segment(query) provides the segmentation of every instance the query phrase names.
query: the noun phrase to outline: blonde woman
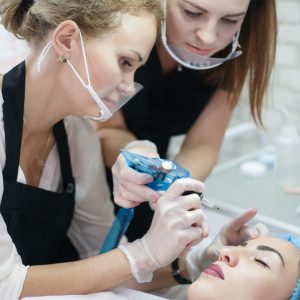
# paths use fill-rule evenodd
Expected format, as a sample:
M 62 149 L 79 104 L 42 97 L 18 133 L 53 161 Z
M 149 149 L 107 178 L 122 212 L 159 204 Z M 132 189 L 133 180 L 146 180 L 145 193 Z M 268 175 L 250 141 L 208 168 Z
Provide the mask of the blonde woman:
M 154 44 L 162 14 L 159 1 L 147 0 L 61 0 L 0 0 L 0 12 L 1 22 L 7 30 L 28 42 L 31 50 L 26 60 L 1 77 L 0 110 L 0 162 L 1 166 L 0 189 L 1 200 L 0 213 L 0 294 L 2 300 L 12 300 L 27 296 L 62 294 L 83 294 L 110 289 L 134 278 L 139 282 L 151 281 L 153 271 L 171 262 L 191 243 L 199 240 L 207 234 L 207 224 L 200 207 L 200 201 L 197 195 L 181 196 L 185 190 L 203 191 L 203 184 L 195 180 L 177 181 L 162 198 L 151 230 L 142 239 L 100 256 L 73 262 L 97 254 L 113 219 L 113 211 L 104 174 L 99 139 L 87 119 L 103 121 L 108 119 L 140 89 L 140 85 L 133 81 L 135 70 L 145 63 Z

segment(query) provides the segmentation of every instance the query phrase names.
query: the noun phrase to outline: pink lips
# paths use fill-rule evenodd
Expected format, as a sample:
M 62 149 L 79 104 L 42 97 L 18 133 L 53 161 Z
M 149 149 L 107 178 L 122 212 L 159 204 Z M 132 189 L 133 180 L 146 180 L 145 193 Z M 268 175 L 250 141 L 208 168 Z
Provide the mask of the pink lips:
M 220 266 L 216 264 L 211 264 L 211 265 L 207 267 L 207 268 L 203 270 L 203 273 L 205 273 L 220 279 L 224 280 L 224 274 Z
M 187 47 L 188 47 L 190 51 L 201 56 L 209 56 L 209 55 L 212 51 L 212 49 L 205 49 L 199 48 L 187 43 Z

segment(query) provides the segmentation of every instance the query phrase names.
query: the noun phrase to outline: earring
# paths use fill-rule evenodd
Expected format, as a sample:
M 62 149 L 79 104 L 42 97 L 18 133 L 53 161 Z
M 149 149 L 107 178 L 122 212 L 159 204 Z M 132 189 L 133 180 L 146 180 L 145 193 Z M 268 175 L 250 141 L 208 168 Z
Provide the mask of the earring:
M 62 55 L 61 54 L 58 58 L 58 61 L 62 63 L 66 63 L 67 61 L 67 59 Z

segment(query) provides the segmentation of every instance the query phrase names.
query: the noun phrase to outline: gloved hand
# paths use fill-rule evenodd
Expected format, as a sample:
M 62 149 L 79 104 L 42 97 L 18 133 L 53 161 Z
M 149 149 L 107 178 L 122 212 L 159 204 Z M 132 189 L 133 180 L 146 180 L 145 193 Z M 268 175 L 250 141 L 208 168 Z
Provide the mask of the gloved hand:
M 187 253 L 186 258 L 186 267 L 189 274 L 191 280 L 193 281 L 197 279 L 202 271 L 204 269 L 212 263 L 218 259 L 222 247 L 227 246 L 232 246 L 241 244 L 248 240 L 257 238 L 261 236 L 265 236 L 269 234 L 269 229 L 263 224 L 257 223 L 253 228 L 246 224 L 249 221 L 257 214 L 257 210 L 254 208 L 248 210 L 242 214 L 238 216 L 229 223 L 223 226 L 219 233 L 211 243 L 208 247 L 202 248 L 196 247 Z
M 180 255 L 190 244 L 199 242 L 208 235 L 208 230 L 207 219 L 202 210 L 199 196 L 196 194 L 192 194 L 185 196 L 181 195 L 186 191 L 202 192 L 204 186 L 202 182 L 189 178 L 176 180 L 163 195 L 159 200 L 154 215 L 149 231 L 142 238 L 131 243 L 119 246 L 119 248 L 127 257 L 129 261 L 132 273 L 138 282 L 144 282 L 151 281 L 152 277 L 152 272 L 159 268 L 167 265 Z
M 119 154 L 116 161 L 112 167 L 113 183 L 113 189 L 114 199 L 115 203 L 122 207 L 129 208 L 138 206 L 141 203 L 147 201 L 153 202 L 157 202 L 160 196 L 158 192 L 144 185 L 153 181 L 153 177 L 151 175 L 138 172 L 134 170 L 128 166 L 125 159 L 122 154 Z M 143 155 L 147 157 L 159 157 L 156 147 L 152 142 L 146 141 L 134 141 L 128 144 L 125 149 L 138 154 Z

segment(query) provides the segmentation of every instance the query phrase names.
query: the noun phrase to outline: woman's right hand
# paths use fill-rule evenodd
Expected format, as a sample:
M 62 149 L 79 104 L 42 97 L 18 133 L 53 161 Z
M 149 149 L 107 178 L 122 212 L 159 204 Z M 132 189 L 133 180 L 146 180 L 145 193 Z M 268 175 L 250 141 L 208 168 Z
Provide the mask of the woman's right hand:
M 185 196 L 181 195 L 186 191 L 194 191 L 199 193 L 203 191 L 204 187 L 202 182 L 189 178 L 177 180 L 173 183 L 164 195 L 159 199 L 149 231 L 142 238 L 131 243 L 119 246 L 128 258 L 132 272 L 138 282 L 145 282 L 151 280 L 153 271 L 170 263 L 180 255 L 186 248 L 208 236 L 208 226 L 206 217 L 201 209 L 200 197 L 196 194 L 192 194 Z
M 113 183 L 113 189 L 114 199 L 115 203 L 122 207 L 129 208 L 138 206 L 141 203 L 146 201 L 153 202 L 157 202 L 160 196 L 158 192 L 146 186 L 146 184 L 153 182 L 153 177 L 150 175 L 145 173 L 141 173 L 133 169 L 128 166 L 125 159 L 122 154 L 119 154 L 116 161 L 112 167 Z M 124 148 L 130 151 L 148 157 L 159 157 L 155 145 L 148 141 L 134 141 L 129 147 L 127 146 Z

